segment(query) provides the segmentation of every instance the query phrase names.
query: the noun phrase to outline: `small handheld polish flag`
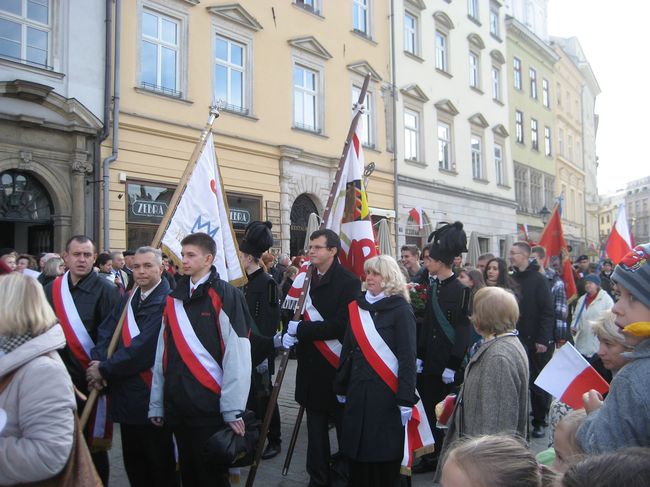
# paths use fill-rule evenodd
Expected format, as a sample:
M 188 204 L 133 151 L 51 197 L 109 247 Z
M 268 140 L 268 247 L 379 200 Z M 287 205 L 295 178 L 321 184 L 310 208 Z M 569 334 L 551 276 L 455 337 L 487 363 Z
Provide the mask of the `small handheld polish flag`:
M 602 394 L 609 390 L 609 385 L 574 347 L 569 343 L 565 343 L 556 353 L 540 373 L 534 383 L 539 387 L 574 409 L 583 408 L 582 395 L 592 389 Z

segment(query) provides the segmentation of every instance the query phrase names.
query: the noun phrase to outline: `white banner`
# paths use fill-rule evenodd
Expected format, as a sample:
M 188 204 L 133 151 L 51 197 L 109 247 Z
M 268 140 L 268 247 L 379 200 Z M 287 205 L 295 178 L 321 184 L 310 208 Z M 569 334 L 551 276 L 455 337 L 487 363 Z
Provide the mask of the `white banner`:
M 245 275 L 240 263 L 237 246 L 229 219 L 229 213 L 217 164 L 212 133 L 210 133 L 187 184 L 185 190 L 172 214 L 168 228 L 160 241 L 181 261 L 181 247 L 180 243 L 184 237 L 191 233 L 202 232 L 206 233 L 212 237 L 216 243 L 217 249 L 214 264 L 222 279 L 232 282 L 244 278 Z

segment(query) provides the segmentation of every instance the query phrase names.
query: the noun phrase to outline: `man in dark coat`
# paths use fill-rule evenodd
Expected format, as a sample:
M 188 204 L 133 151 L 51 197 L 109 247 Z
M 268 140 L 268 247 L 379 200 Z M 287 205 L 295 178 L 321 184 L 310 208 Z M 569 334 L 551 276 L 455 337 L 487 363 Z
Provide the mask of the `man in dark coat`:
M 413 467 L 413 473 L 422 473 L 435 470 L 438 462 L 438 455 L 443 444 L 444 432 L 436 426 L 435 406 L 452 392 L 453 386 L 463 381 L 461 367 L 470 341 L 471 329 L 468 313 L 470 290 L 459 281 L 452 269 L 454 257 L 466 251 L 466 237 L 461 221 L 443 226 L 430 236 L 430 243 L 424 248 L 423 259 L 430 276 L 430 286 L 428 290 L 424 321 L 420 327 L 417 339 L 418 375 L 417 387 L 436 442 L 436 452 L 422 457 L 421 461 Z
M 248 336 L 254 324 L 241 291 L 222 279 L 212 264 L 217 251 L 215 241 L 206 233 L 193 233 L 181 240 L 183 275 L 176 288 L 167 299 L 164 326 L 158 339 L 148 417 L 155 425 L 169 424 L 177 443 L 183 485 L 195 487 L 229 487 L 228 466 L 205 460 L 204 451 L 207 441 L 219 430 L 227 425 L 238 435 L 245 435 L 245 426 L 242 418 L 248 397 L 251 377 L 251 351 Z
M 601 284 L 601 288 L 611 296 L 614 301 L 616 299 L 613 287 L 612 278 L 611 278 L 613 271 L 613 263 L 610 259 L 606 259 L 603 261 L 602 268 L 600 274 Z
M 245 235 L 240 247 L 240 257 L 248 278 L 248 282 L 242 289 L 250 312 L 261 336 L 271 338 L 277 334 L 280 323 L 280 307 L 277 284 L 273 277 L 260 266 L 260 258 L 273 244 L 272 226 L 271 222 L 254 221 L 247 226 Z M 275 351 L 273 347 L 260 364 L 256 363 L 257 349 L 261 341 L 251 340 L 254 367 L 251 391 L 250 406 L 262 421 L 265 416 L 271 390 L 271 377 L 274 371 Z M 268 434 L 268 444 L 262 455 L 262 459 L 271 459 L 281 452 L 281 425 L 279 411 L 276 402 Z
M 519 337 L 528 355 L 530 371 L 530 392 L 533 417 L 533 437 L 540 438 L 545 436 L 546 417 L 550 404 L 550 396 L 533 383 L 543 368 L 552 356 L 554 347 L 554 305 L 552 295 L 545 276 L 539 272 L 540 268 L 535 259 L 531 259 L 531 248 L 527 242 L 515 242 L 510 250 L 509 259 L 514 271 L 513 278 L 519 287 L 520 297 L 520 316 L 517 326 Z
M 72 300 L 85 329 L 93 343 L 97 343 L 99 325 L 111 314 L 114 308 L 118 306 L 120 297 L 117 287 L 93 271 L 93 265 L 97 258 L 95 243 L 88 236 L 78 235 L 71 238 L 67 243 L 63 258 L 69 271 L 57 279 L 66 279 Z M 66 347 L 60 353 L 75 386 L 78 390 L 87 395 L 88 391 L 86 376 L 86 369 L 73 354 L 70 348 Z M 104 445 L 94 444 L 91 440 L 90 445 L 93 462 L 104 484 L 107 485 L 109 476 L 109 463 L 107 449 L 111 445 Z M 54 305 L 53 292 L 54 280 L 44 288 L 48 301 L 55 311 L 60 322 L 67 318 L 60 315 L 61 309 Z M 84 432 L 87 439 L 91 439 L 93 435 L 90 426 L 90 421 Z M 82 411 L 85 403 L 78 400 L 78 410 Z
M 317 319 L 311 312 L 309 319 L 289 322 L 283 342 L 286 349 L 297 343 L 296 351 L 298 362 L 295 397 L 297 402 L 306 409 L 308 435 L 307 458 L 307 471 L 310 476 L 309 487 L 328 486 L 330 479 L 329 473 L 330 447 L 328 427 L 330 421 L 334 422 L 339 440 L 342 414 L 342 406 L 337 401 L 333 389 L 333 382 L 338 364 L 338 359 L 324 341 L 331 340 L 343 341 L 349 320 L 348 304 L 360 294 L 360 280 L 340 264 L 337 257 L 340 246 L 340 238 L 331 229 L 316 230 L 310 235 L 309 256 L 312 272 L 309 296 L 314 307 L 323 319 Z
M 134 254 L 132 269 L 135 282 L 138 287 L 131 293 L 123 298 L 120 306 L 115 308 L 111 316 L 100 325 L 98 343 L 91 353 L 94 360 L 86 372 L 89 382 L 100 385 L 108 381 L 111 401 L 111 416 L 113 421 L 121 424 L 121 441 L 125 470 L 132 487 L 165 486 L 171 487 L 176 486 L 174 448 L 171 431 L 167 426 L 157 427 L 150 423 L 148 419 L 152 368 L 166 300 L 170 290 L 168 282 L 161 278 L 162 266 L 162 255 L 160 250 L 149 247 L 141 247 Z M 118 348 L 111 357 L 107 359 L 107 349 L 124 309 L 129 304 L 133 312 L 124 321 Z

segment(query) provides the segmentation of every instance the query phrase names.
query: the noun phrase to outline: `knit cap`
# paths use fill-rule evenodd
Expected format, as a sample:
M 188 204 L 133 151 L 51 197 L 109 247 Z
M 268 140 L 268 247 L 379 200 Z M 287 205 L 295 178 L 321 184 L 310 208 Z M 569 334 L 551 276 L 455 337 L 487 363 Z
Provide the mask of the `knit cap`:
M 642 245 L 637 246 L 624 257 L 619 263 L 612 274 L 612 279 L 618 284 L 622 285 L 636 299 L 650 309 L 650 242 Z
M 586 276 L 585 275 L 584 280 L 587 282 L 591 282 L 595 284 L 600 287 L 601 285 L 601 281 L 600 277 L 596 274 L 590 274 Z

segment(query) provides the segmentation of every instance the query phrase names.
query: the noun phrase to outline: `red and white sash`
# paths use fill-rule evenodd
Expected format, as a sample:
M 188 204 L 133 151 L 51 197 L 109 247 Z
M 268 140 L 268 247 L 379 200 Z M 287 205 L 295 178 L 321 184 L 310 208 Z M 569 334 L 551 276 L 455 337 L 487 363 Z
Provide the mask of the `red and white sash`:
M 182 360 L 196 379 L 206 388 L 216 394 L 220 394 L 223 376 L 222 368 L 199 340 L 185 311 L 182 300 L 168 296 L 165 311 L 166 323 L 170 328 L 174 342 Z M 221 301 L 216 292 L 211 292 L 212 303 L 221 309 Z M 215 323 L 217 330 L 219 329 L 219 324 Z M 219 316 L 219 310 L 216 315 Z
M 357 303 L 353 301 L 348 305 L 352 332 L 364 356 L 373 369 L 393 392 L 397 393 L 398 383 L 398 373 L 399 367 L 397 358 L 377 331 L 373 320 L 369 312 L 358 307 Z M 405 427 L 404 450 L 401 466 L 403 471 L 410 472 L 414 457 L 422 455 L 431 451 L 435 442 L 421 399 L 413 406 L 411 418 Z
M 342 347 L 341 341 L 335 339 L 329 340 L 319 340 L 313 342 L 315 346 L 323 356 L 334 368 L 338 368 Z M 309 269 L 310 262 L 306 261 L 302 266 L 299 273 L 294 280 L 293 284 L 286 297 L 282 307 L 285 309 L 295 309 L 301 293 L 305 278 Z M 324 321 L 322 316 L 315 307 L 311 299 L 309 286 L 307 291 L 302 314 L 305 320 L 316 322 L 319 321 Z
M 69 271 L 53 281 L 52 294 L 55 312 L 63 329 L 68 347 L 83 369 L 87 369 L 91 360 L 90 353 L 95 345 L 81 319 L 69 289 L 68 280 Z M 110 439 L 112 434 L 112 423 L 108 420 L 107 409 L 107 395 L 100 395 L 97 400 L 91 416 L 90 431 L 92 431 L 92 439 L 103 440 Z
M 126 304 L 127 308 L 127 313 L 126 313 L 122 329 L 122 340 L 125 348 L 129 348 L 133 339 L 140 334 L 140 328 L 136 321 L 132 306 L 132 301 L 136 291 L 132 291 Z M 152 379 L 152 371 L 150 369 L 140 372 L 140 376 L 150 390 L 151 389 Z

